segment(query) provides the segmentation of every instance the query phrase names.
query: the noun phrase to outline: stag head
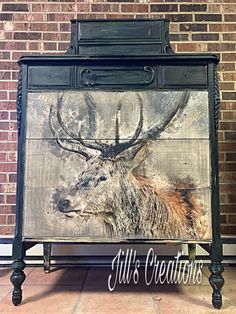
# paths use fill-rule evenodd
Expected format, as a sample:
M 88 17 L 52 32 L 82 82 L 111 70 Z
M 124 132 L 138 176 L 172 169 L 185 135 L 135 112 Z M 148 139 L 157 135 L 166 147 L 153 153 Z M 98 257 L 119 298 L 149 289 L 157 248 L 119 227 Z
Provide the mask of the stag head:
M 69 129 L 64 121 L 62 112 L 63 102 L 63 96 L 58 96 L 56 105 L 51 105 L 49 117 L 49 125 L 52 133 L 55 138 L 58 145 L 65 150 L 76 153 L 82 158 L 86 160 L 87 169 L 79 174 L 78 179 L 69 189 L 68 194 L 59 200 L 56 206 L 59 211 L 63 212 L 66 216 L 71 217 L 78 215 L 82 217 L 96 216 L 96 218 L 100 219 L 107 225 L 114 227 L 116 216 L 119 211 L 120 218 L 124 220 L 129 219 L 122 209 L 122 200 L 129 203 L 127 207 L 134 207 L 135 199 L 135 178 L 133 174 L 134 163 L 132 162 L 138 153 L 145 148 L 150 140 L 158 139 L 162 133 L 176 116 L 181 112 L 186 105 L 189 97 L 189 92 L 183 92 L 178 105 L 164 118 L 150 129 L 143 131 L 143 103 L 140 94 L 136 93 L 139 110 L 139 118 L 132 135 L 124 141 L 120 137 L 120 119 L 122 107 L 122 98 L 118 103 L 115 118 L 115 127 L 114 142 L 110 144 L 104 142 L 100 140 L 91 140 L 85 139 L 81 133 L 81 124 L 77 133 Z M 88 107 L 88 116 L 89 126 L 92 134 L 95 134 L 97 127 L 97 115 L 95 101 L 89 93 L 85 93 L 85 102 Z

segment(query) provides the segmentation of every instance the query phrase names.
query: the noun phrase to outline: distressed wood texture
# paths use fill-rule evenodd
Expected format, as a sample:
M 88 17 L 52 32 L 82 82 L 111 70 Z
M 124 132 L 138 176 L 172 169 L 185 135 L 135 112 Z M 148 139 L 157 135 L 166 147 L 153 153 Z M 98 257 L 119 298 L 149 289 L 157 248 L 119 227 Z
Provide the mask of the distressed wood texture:
M 27 113 L 25 189 L 24 194 L 24 238 L 70 238 L 82 241 L 117 241 L 131 239 L 158 239 L 196 241 L 211 241 L 211 205 L 208 94 L 206 91 L 160 91 L 150 90 L 137 92 L 131 91 L 122 92 L 102 91 L 29 92 L 28 96 Z
M 149 20 L 148 23 L 144 20 L 134 21 L 126 20 L 106 20 L 106 23 L 101 23 L 101 21 L 91 20 L 72 20 L 71 44 L 68 53 L 77 54 L 85 56 L 114 56 L 129 55 L 133 56 L 138 55 L 143 55 L 148 56 L 163 53 L 173 53 L 169 41 L 169 21 L 166 19 L 162 19 L 158 20 Z

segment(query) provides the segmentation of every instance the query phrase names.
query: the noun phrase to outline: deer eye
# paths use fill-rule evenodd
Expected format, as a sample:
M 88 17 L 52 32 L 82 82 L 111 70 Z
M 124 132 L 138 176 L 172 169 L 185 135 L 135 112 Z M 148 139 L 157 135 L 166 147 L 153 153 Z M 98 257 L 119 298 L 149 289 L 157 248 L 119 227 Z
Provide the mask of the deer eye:
M 103 176 L 102 176 L 98 178 L 98 182 L 102 181 L 106 181 L 107 179 L 107 177 Z

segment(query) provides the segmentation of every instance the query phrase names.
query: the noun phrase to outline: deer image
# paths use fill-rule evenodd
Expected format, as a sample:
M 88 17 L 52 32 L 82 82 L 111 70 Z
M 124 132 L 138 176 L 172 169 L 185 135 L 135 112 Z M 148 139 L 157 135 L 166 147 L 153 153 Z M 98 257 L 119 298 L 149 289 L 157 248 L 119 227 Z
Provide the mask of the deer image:
M 189 91 L 182 93 L 177 105 L 160 121 L 144 133 L 143 129 L 144 119 L 142 98 L 138 92 L 136 94 L 139 117 L 136 126 L 133 131 L 133 135 L 124 141 L 120 139 L 120 115 L 122 108 L 122 100 L 118 102 L 117 110 L 115 116 L 115 134 L 113 143 L 106 143 L 102 140 L 88 139 L 81 134 L 81 124 L 78 128 L 77 133 L 69 128 L 63 117 L 63 96 L 58 96 L 57 103 L 50 106 L 49 121 L 50 129 L 58 145 L 63 149 L 75 153 L 86 161 L 87 169 L 78 173 L 78 179 L 71 185 L 67 194 L 60 198 L 55 206 L 55 208 L 69 217 L 83 217 L 87 219 L 91 217 L 95 218 L 104 226 L 107 233 L 110 237 L 149 238 L 180 238 L 184 239 L 203 238 L 206 229 L 202 219 L 204 215 L 203 205 L 197 200 L 194 183 L 185 181 L 174 182 L 171 187 L 162 186 L 153 180 L 139 174 L 135 171 L 134 162 L 135 158 L 144 151 L 152 141 L 158 139 L 168 126 L 183 110 L 187 104 L 189 97 Z M 97 128 L 97 118 L 95 100 L 88 91 L 84 96 L 88 111 L 89 126 L 92 136 Z

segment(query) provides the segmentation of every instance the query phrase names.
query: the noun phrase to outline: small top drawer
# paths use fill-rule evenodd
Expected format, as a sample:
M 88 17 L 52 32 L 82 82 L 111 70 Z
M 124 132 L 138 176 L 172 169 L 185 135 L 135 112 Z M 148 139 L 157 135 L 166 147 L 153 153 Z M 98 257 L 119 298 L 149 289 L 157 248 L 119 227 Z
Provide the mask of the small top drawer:
M 61 87 L 70 87 L 72 82 L 72 70 L 73 68 L 69 66 L 30 66 L 28 69 L 28 87 L 31 88 L 37 88 L 42 87 L 45 89 L 47 86 L 50 90 L 50 88 Z
M 207 66 L 203 65 L 164 65 L 166 66 L 161 66 L 160 74 L 161 78 L 160 81 L 163 88 L 168 88 L 172 87 L 181 88 L 187 87 L 185 88 L 197 87 L 202 88 L 207 87 L 208 82 L 207 75 Z

